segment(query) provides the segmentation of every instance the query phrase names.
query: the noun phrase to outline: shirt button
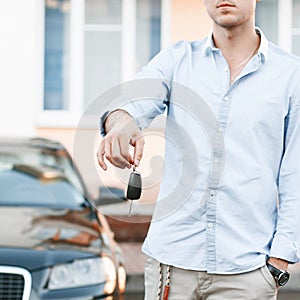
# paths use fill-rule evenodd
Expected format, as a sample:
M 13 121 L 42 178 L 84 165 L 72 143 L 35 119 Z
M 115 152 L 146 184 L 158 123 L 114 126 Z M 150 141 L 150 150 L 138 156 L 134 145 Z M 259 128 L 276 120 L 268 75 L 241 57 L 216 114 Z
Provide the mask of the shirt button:
M 217 159 L 218 158 L 214 159 L 214 163 L 218 163 L 220 161 Z
M 218 127 L 218 132 L 223 132 L 223 128 L 222 127 Z
M 229 97 L 227 96 L 225 96 L 224 99 L 225 102 L 228 102 L 229 101 Z
M 214 223 L 208 223 L 208 228 L 212 229 L 214 225 L 212 224 Z
M 227 72 L 230 70 L 227 68 L 225 68 L 224 71 Z
M 210 191 L 210 196 L 213 197 L 214 195 L 214 191 Z

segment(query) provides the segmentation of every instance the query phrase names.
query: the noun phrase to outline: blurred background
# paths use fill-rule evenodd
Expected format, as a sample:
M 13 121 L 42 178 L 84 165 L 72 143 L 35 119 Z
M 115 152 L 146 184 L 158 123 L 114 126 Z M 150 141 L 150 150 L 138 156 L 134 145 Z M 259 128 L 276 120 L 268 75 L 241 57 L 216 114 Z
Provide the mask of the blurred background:
M 74 150 L 74 138 L 76 132 L 81 131 L 95 139 L 95 145 L 84 145 L 96 149 L 100 139 L 98 131 L 99 112 L 95 111 L 93 116 L 84 128 L 78 128 L 78 123 L 89 104 L 105 91 L 120 83 L 131 79 L 135 73 L 162 49 L 175 42 L 182 39 L 192 40 L 204 38 L 211 30 L 211 23 L 201 0 L 11 0 L 1 1 L 0 18 L 0 84 L 0 137 L 42 137 L 54 139 L 62 143 L 73 156 Z M 300 56 L 300 0 L 262 0 L 257 6 L 256 25 L 261 28 L 269 40 L 277 44 L 288 51 Z M 135 208 L 135 221 L 140 224 L 134 227 L 111 218 L 108 222 L 115 232 L 117 241 L 126 242 L 121 245 L 127 259 L 127 270 L 132 275 L 131 286 L 141 286 L 140 294 L 132 295 L 127 299 L 142 299 L 144 257 L 140 252 L 141 243 L 145 235 L 151 217 L 148 212 Z M 90 172 L 90 166 L 76 162 L 93 198 L 97 198 L 99 193 L 100 175 L 101 184 L 124 188 L 125 184 L 112 167 L 105 173 L 98 168 L 98 176 L 94 176 L 95 172 Z M 141 168 L 144 176 L 148 176 L 153 170 L 149 169 L 150 161 L 152 157 L 163 157 L 164 142 L 161 122 L 151 128 L 151 134 L 146 135 L 145 153 Z M 159 187 L 159 180 L 154 181 L 143 193 L 141 201 L 152 202 L 156 197 Z M 127 212 L 128 207 L 118 210 L 115 205 L 112 210 L 121 219 Z M 294 275 L 293 287 L 298 290 L 300 279 L 300 271 Z M 300 295 L 297 293 L 280 299 L 300 299 Z M 137 244 L 126 244 L 129 238 Z M 159 160 L 158 164 L 164 163 Z
M 211 24 L 201 0 L 28 0 L 11 0 L 1 2 L 0 21 L 1 45 L 0 50 L 0 76 L 1 80 L 0 99 L 2 106 L 0 113 L 0 136 L 10 136 L 35 135 L 53 138 L 62 142 L 72 154 L 74 132 L 86 107 L 105 90 L 123 81 L 130 80 L 135 73 L 163 48 L 176 41 L 183 39 L 193 40 L 203 38 L 211 30 Z M 257 4 L 257 25 L 262 28 L 268 38 L 287 50 L 300 55 L 300 0 L 264 0 Z M 93 192 L 97 193 L 97 178 L 88 178 L 87 182 Z M 150 153 L 164 151 L 160 142 L 148 147 Z M 97 130 L 98 122 L 96 118 L 85 130 L 90 130 L 94 135 Z M 113 183 L 117 180 L 114 173 L 105 180 Z
M 25 0 L 11 0 L 1 2 L 0 21 L 1 44 L 0 49 L 0 73 L 1 83 L 0 96 L 2 107 L 0 111 L 0 136 L 37 136 L 53 138 L 62 142 L 72 154 L 74 134 L 79 120 L 87 106 L 105 90 L 123 81 L 130 80 L 135 73 L 163 48 L 176 41 L 183 39 L 193 40 L 203 38 L 210 30 L 211 24 L 201 0 Z M 262 28 L 269 40 L 294 53 L 300 55 L 300 0 L 263 0 L 257 4 L 257 25 Z M 163 141 L 146 143 L 150 154 L 163 152 Z M 87 170 L 82 170 L 86 174 L 87 184 L 96 196 L 98 178 L 89 178 Z M 94 135 L 98 129 L 97 112 L 95 112 L 95 118 L 85 130 Z M 106 184 L 121 185 L 112 171 L 110 175 L 103 179 Z M 156 196 L 157 187 L 150 194 Z

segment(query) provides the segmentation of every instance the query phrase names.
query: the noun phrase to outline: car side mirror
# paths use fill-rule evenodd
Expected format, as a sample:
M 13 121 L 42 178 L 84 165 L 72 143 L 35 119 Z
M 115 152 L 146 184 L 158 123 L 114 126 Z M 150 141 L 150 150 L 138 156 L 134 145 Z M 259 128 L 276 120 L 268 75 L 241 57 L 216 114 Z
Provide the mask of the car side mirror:
M 100 194 L 99 198 L 94 201 L 96 205 L 96 206 L 113 204 L 120 203 L 124 203 L 125 200 L 126 202 L 126 198 L 123 190 L 119 188 L 111 187 L 107 187 L 103 186 L 98 190 L 100 190 Z

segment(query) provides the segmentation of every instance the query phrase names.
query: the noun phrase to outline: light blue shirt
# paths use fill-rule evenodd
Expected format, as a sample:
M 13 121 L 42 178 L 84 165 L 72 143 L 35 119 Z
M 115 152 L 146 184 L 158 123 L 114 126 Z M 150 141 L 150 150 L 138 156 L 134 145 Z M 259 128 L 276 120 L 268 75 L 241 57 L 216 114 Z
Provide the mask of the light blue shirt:
M 268 42 L 262 32 L 257 29 L 261 36 L 261 43 L 258 52 L 247 64 L 239 76 L 230 85 L 230 74 L 227 63 L 220 50 L 213 45 L 212 34 L 203 40 L 191 42 L 181 41 L 161 52 L 138 74 L 136 78 L 158 78 L 161 84 L 148 90 L 148 96 L 123 106 L 136 120 L 141 129 L 147 127 L 155 116 L 164 112 L 167 105 L 169 125 L 166 130 L 165 169 L 154 215 L 142 251 L 163 263 L 187 269 L 205 271 L 218 274 L 240 273 L 252 270 L 264 265 L 268 256 L 282 258 L 292 263 L 299 262 L 300 221 L 300 66 L 299 59 Z

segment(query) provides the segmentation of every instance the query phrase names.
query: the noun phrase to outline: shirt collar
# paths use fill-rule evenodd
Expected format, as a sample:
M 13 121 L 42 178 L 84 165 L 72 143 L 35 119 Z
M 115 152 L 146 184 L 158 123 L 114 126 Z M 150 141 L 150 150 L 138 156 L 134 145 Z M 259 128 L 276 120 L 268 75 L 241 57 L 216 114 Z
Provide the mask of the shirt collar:
M 255 28 L 256 32 L 260 35 L 261 39 L 260 45 L 258 50 L 258 54 L 262 56 L 262 59 L 266 62 L 268 58 L 268 45 L 269 43 L 267 39 L 260 28 L 256 27 Z M 208 54 L 212 51 L 221 51 L 214 45 L 213 36 L 213 32 L 211 31 L 207 37 L 205 41 L 203 50 L 204 54 Z
M 219 50 L 219 49 L 215 47 L 213 39 L 213 33 L 211 30 L 205 41 L 203 50 L 204 54 L 208 55 L 210 51 L 215 51 Z
M 264 60 L 264 62 L 266 62 L 268 58 L 268 49 L 269 43 L 267 39 L 260 28 L 256 27 L 256 32 L 260 35 L 261 39 L 260 44 L 258 51 L 259 56 L 261 54 Z

